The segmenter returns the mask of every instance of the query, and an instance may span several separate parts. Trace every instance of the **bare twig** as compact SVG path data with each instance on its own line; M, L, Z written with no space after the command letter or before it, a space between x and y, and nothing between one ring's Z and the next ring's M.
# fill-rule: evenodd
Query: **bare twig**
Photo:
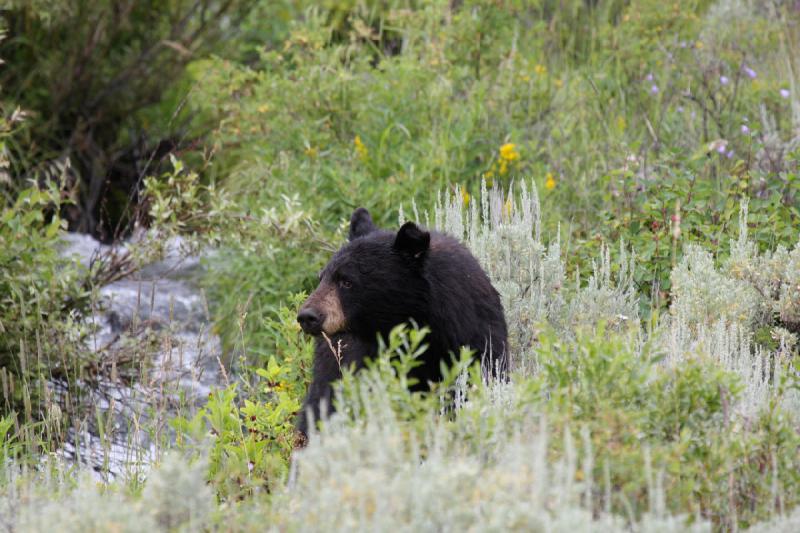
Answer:
M333 356L336 360L341 374L342 370L341 364L342 362L342 349L346 347L346 345L342 345L342 340L338 338L337 344L337 348L334 348L331 340L325 332L322 332L322 335L325 339Z

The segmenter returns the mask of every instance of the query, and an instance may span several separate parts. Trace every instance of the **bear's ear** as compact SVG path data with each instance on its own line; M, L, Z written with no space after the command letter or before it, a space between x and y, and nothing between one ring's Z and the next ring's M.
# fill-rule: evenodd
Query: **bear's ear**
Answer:
M351 216L349 235L348 240L351 241L359 237L369 234L377 229L373 222L369 213L366 208L360 207L355 210Z
M394 249L409 254L416 259L421 257L429 249L430 241L430 233L421 229L412 222L406 222L400 229L397 234L393 245Z

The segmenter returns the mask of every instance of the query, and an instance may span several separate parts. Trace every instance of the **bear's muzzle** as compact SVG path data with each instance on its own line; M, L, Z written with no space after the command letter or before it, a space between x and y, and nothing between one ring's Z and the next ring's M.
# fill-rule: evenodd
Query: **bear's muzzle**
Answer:
M323 281L319 286L309 297L298 312L297 319L301 327L305 333L316 336L322 333L332 335L344 330L345 326L345 320L343 311L336 287L332 283Z

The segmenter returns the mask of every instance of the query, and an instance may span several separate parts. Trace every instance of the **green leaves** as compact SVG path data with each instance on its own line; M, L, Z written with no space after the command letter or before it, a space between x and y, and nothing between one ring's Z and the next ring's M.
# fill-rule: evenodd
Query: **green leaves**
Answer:
M4 461L16 457L21 450L21 444L19 443L15 429L15 413L12 412L0 419L0 456Z
M0 412L16 410L32 417L32 406L38 411L41 387L33 385L45 376L56 370L55 354L60 354L62 362L79 351L78 339L70 313L83 310L91 289L86 285L87 271L71 261L59 257L58 251L63 223L58 214L62 206L61 193L52 181L44 187L31 187L20 191L13 204L4 204L0 220L0 330L0 367L4 368L6 382L2 390L3 396L0 400Z
M259 327L273 340L272 347L266 354L253 354L239 362L241 374L237 383L212 393L204 407L191 419L180 418L175 422L181 444L190 448L200 446L207 427L211 432L209 459L209 475L221 499L236 499L259 491L264 487L274 489L282 483L288 470L289 458L295 444L294 419L299 411L309 383L313 340L301 334L294 315L297 303L304 299L304 294L292 296L292 307L283 306Z

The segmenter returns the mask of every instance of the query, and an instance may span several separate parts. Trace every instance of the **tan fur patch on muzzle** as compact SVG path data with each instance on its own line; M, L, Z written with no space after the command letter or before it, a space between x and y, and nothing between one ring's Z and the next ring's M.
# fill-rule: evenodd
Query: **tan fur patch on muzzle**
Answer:
M322 299L321 306L325 317L322 328L326 334L331 335L342 331L345 327L345 318L339 297L335 287L331 286Z
M303 307L307 307L315 310L323 316L322 331L328 335L333 335L345 329L345 317L335 285L331 283L322 283L309 297Z

